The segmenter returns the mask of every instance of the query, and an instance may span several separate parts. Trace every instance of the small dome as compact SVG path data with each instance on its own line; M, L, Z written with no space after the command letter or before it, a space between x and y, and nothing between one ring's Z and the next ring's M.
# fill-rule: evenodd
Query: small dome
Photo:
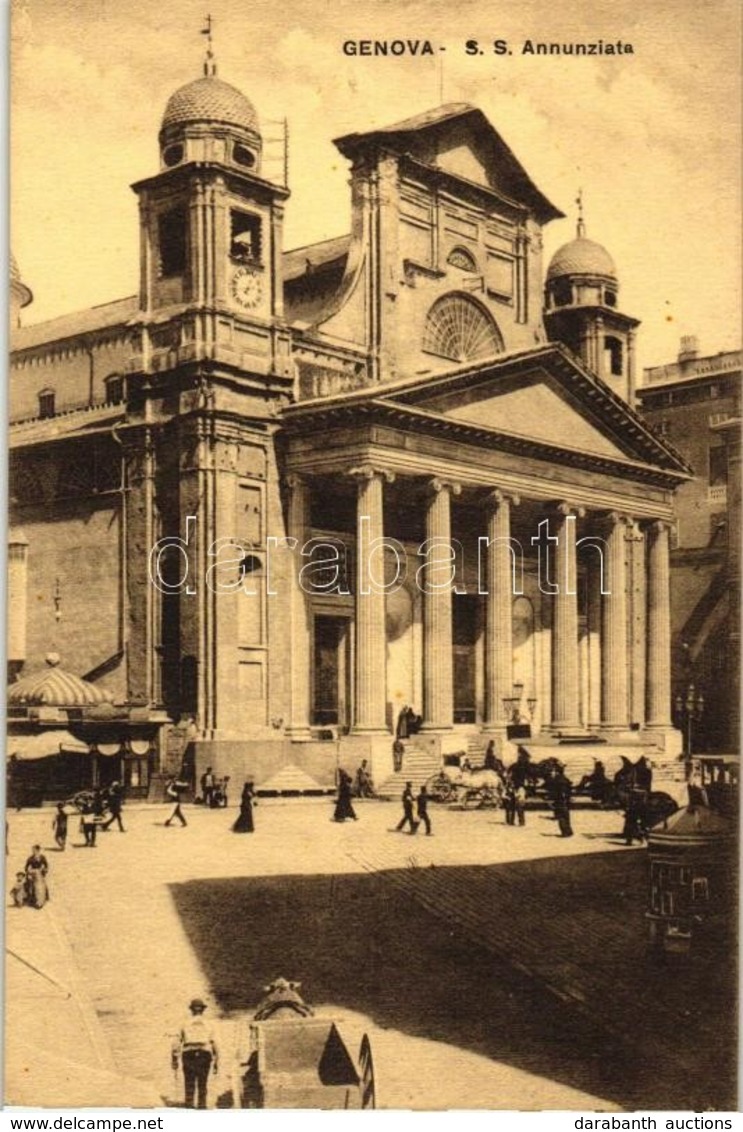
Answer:
M610 255L603 246L583 236L579 236L561 247L552 258L547 273L547 281L565 276L584 275L597 275L617 278L616 268Z
M173 93L167 103L160 130L196 122L216 122L258 133L259 129L257 114L251 102L236 88L213 75L209 75L188 83Z
M16 298L16 302L21 308L29 305L33 298L31 290L23 283L20 271L16 260L12 252L10 252L10 287Z

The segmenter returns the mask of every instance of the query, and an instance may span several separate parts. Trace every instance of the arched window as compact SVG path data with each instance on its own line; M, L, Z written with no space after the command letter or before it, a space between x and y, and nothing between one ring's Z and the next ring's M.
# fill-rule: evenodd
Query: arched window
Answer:
M468 272L477 272L477 264L473 255L466 249L462 247L454 247L447 258L447 264Z
M472 299L461 294L448 294L436 301L428 312L424 328L422 350L459 362L470 361L486 358L503 352L504 344L496 323L485 309Z

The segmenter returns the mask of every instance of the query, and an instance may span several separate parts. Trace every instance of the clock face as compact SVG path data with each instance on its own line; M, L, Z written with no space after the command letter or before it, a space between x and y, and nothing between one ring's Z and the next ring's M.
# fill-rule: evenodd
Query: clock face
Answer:
M250 268L243 267L236 270L232 277L231 288L234 299L244 308L251 309L257 306L261 301L263 292L261 279L259 274Z

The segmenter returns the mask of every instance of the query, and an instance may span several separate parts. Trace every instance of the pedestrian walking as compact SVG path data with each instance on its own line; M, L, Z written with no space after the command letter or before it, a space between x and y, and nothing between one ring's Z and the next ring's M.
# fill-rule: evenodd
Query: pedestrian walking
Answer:
M22 871L16 872L15 883L11 889L11 898L15 907L23 907L27 901L26 873Z
M551 786L555 817L558 822L562 838L573 836L570 814L572 785L561 769L552 778Z
M49 869L48 862L39 845L33 845L32 853L26 861L25 866L26 890L26 902L37 909L42 908L49 898L49 893L46 879Z
M170 826L174 819L179 819L182 828L186 826L187 822L181 810L181 793L186 787L185 783L172 777L167 780L165 791L166 798L173 803L173 808L169 816L165 822L165 826Z
M94 799L92 795L85 794L80 796L77 802L79 807L81 816L80 821L80 829L83 834L85 847L96 847L97 822L96 817Z
M428 813L428 804L429 798L425 782L420 788L416 801L416 807L418 820L411 832L415 834L420 824L424 824L426 833L429 837L432 833L431 822Z
M402 794L403 816L394 831L402 831L407 823L409 825L411 834L415 832L417 828L417 824L414 817L414 797L412 783L408 781Z
M214 808L214 802L213 800L216 782L211 766L208 766L203 774L201 775L200 782L202 798L205 805L210 808Z
M244 833L250 833L254 832L253 812L254 796L254 785L252 781L246 781L243 788L240 804L240 811L238 817L232 827L233 832Z
M190 1014L178 1034L172 1049L171 1062L173 1070L177 1071L180 1063L184 1080L184 1102L186 1108L194 1108L194 1096L196 1095L197 1107L204 1110L207 1106L207 1088L210 1069L215 1075L218 1071L218 1050L211 1027L203 1016L207 1008L206 1004L200 998L194 998L189 1005Z
M65 851L68 829L68 816L63 802L58 802L52 824L52 829L56 845L60 851Z
M526 789L523 782L514 786L514 805L515 815L519 826L523 827L525 823Z
M631 846L634 840L642 843L646 836L647 830L647 791L632 788L628 795L625 813L625 819L622 834L627 845Z
M338 791L336 805L333 817L333 821L342 822L349 818L358 820L352 805L352 778L343 768L339 769Z
M110 814L109 820L102 825L102 830L108 830L115 821L120 831L125 832L122 821L121 815L124 801L123 796L123 790L119 781L114 781L108 791L108 810Z

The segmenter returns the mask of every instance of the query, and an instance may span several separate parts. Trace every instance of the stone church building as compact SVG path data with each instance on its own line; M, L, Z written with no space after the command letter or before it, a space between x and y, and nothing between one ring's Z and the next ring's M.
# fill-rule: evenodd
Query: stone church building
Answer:
M608 251L587 237L581 218L576 236L543 265L542 228L561 217L479 109L459 103L335 142L351 169L350 233L309 246L285 251L281 229L290 189L263 176L261 128L252 102L207 64L204 75L174 92L164 109L154 174L133 185L140 217L140 280L136 295L36 325L19 312L33 297L14 266L11 377L10 718L20 752L62 726L83 753L110 754L134 793L181 764L185 718L194 762L268 790L332 787L337 768L369 759L377 783L392 773L392 742L403 707L423 717L416 743L432 757L504 740L510 724L528 725L535 742L599 740L677 754L670 699L669 537L674 491L691 476L680 455L633 410L635 320L622 312L617 272ZM76 688L62 704L32 694L46 665Z

